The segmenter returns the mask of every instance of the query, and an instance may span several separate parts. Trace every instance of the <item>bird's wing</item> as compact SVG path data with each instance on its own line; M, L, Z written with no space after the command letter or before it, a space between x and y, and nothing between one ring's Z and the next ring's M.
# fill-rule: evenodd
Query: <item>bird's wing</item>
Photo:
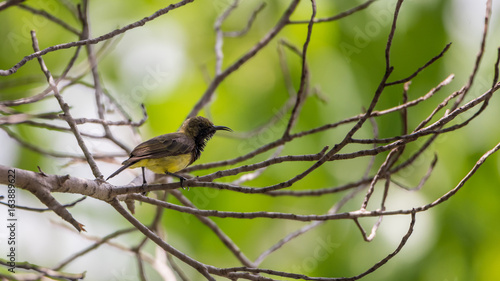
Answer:
M195 149L195 143L193 139L189 137L182 133L171 133L169 134L161 135L146 141L138 145L130 154L130 158L126 160L123 164L133 163L143 159L152 159L178 155L190 153Z

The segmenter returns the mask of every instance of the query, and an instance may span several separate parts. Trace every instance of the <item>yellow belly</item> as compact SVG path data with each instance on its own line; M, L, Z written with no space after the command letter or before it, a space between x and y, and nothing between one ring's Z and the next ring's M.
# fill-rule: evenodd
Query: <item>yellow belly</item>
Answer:
M163 157L164 158L148 159L143 159L132 165L129 168L145 167L157 174L164 174L165 172L174 173L183 169L190 163L191 159L191 154L182 154L182 155Z

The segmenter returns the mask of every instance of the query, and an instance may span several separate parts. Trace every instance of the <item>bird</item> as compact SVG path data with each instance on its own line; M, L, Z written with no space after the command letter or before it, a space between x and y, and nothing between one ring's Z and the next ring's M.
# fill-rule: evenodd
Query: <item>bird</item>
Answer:
M142 168L143 181L143 185L147 185L144 168L147 168L153 172L159 174L165 174L179 178L182 188L184 188L183 182L187 179L175 173L189 166L199 158L207 143L218 130L233 131L229 127L223 126L216 126L207 118L199 116L189 118L183 122L182 126L177 132L160 135L143 142L135 147L130 154L128 159L122 162L122 166L108 177L106 181L115 176L127 168Z

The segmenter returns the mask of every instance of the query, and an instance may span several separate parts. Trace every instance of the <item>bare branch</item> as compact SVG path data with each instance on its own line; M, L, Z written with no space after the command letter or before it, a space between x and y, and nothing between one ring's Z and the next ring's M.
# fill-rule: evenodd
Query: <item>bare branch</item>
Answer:
M216 75L208 87L205 92L199 100L195 105L187 117L192 117L198 114L199 111L210 101L215 90L218 86L225 78L238 69L246 62L253 57L264 47L285 27L289 20L289 18L296 8L300 0L292 0L289 6L273 29L271 30L257 43L246 53L239 59L219 74L221 75Z
M77 274L73 274L61 272L44 267L40 266L27 262L20 262L16 263L16 267L21 269L30 270L40 273L39 274L38 280L43 277L71 280L80 280L85 278L85 272ZM0 264L4 265L4 266L8 267L10 266L6 260L0 259ZM17 278L14 280L18 280Z
M448 43L445 47L441 52L441 53L434 57L421 67L419 68L412 74L406 78L392 82L387 83L387 86L396 85L396 84L405 83L409 81L415 77L422 71L439 59L444 55L447 50L448 52L448 50L451 45L451 43Z
M53 52L58 50L98 43L102 41L110 39L127 31L131 29L139 27L152 20L169 12L170 11L185 5L194 1L195 0L184 0L174 4L172 4L165 8L159 10L147 17L106 34L92 39L81 40L79 41L61 44L46 48L46 49L38 51L30 55L26 56L19 62L11 68L7 70L0 70L0 76L7 76L17 72L17 70L29 61L35 58L40 57L50 52Z
M17 6L34 14L39 15L59 25L65 29L73 33L78 36L80 36L80 32L75 28L72 27L62 20L58 18L43 10L36 9L26 5L22 4L18 4Z
M378 269L399 253L399 252L404 246L413 232L415 221L416 213L414 209L411 213L411 220L410 225L408 231L403 237L399 245L398 246L395 251L394 251L385 258L380 261L377 263L372 267L363 273L359 275L352 278L352 280L356 280L361 278L373 272Z
M238 31L228 31L222 33L226 37L239 37L244 35L249 31L257 16L265 7L266 6L266 2L262 2L253 12L251 16L247 22L247 25L242 30Z
M0 11L4 10L12 6L18 5L18 4L23 2L26 0L5 0L7 1L0 2Z
M223 53L222 46L223 48L223 36L224 38L223 32L221 28L222 24L227 18L234 9L238 6L239 0L234 0L232 5L228 6L228 7L218 18L215 23L214 28L216 36L215 51L216 58L215 73L216 76L220 75L222 71Z
M15 205L15 209L19 209L36 212L42 212L51 211L51 209L45 208L34 208L30 207L20 206ZM86 199L86 196L85 196L73 202L63 205L62 206L62 207L67 208L72 207L84 200ZM7 206L9 206L9 204L5 202L0 202L0 204ZM0 198L1 199L3 199L4 198Z
M363 10L367 8L373 3L377 0L367 0L366 2L349 10L343 12L331 17L325 18L315 19L314 22L315 23L329 22L338 20L351 15L359 11ZM307 24L311 21L307 20L302 20L304 21L290 21L290 24Z
M496 86L494 85L498 83L499 76L499 72L500 56L500 46L497 50L497 59L495 63L494 70L494 76L493 81L492 88Z
M40 80L16 79L6 82L11 100L4 98L0 103L0 128L19 145L48 157L71 158L68 164L83 163L91 168L95 180L47 173L38 168L38 172L0 165L0 184L8 185L8 193L0 196L0 205L37 212L54 211L60 218L55 223L69 229L85 230L68 209L76 204L88 204L84 197L70 204L63 205L54 198L56 192L89 196L111 207L131 224L131 228L109 231L104 235L78 235L91 241L87 247L69 254L51 269L33 265L35 279L48 278L75 280L85 276L59 272L105 244L129 256L136 266L138 280L149 280L149 265L165 280L175 279L190 280L196 273L208 280L217 279L270 281L282 278L308 280L358 280L381 268L405 246L415 226L416 213L426 211L450 199L471 179L490 156L500 149L500 143L483 154L455 186L441 191L442 196L418 206L405 206L400 209L393 208L388 189L398 186L410 192L422 189L437 165L437 153L430 157L431 146L442 136L470 125L486 112L490 101L500 88L499 78L500 50L493 66L493 82L490 88L464 102L464 98L475 81L486 46L486 37L490 22L492 0L487 0L481 44L466 84L439 96L455 77L451 74L430 90L415 93L421 86L409 88L411 81L439 60L447 59L448 44L436 55L398 80L390 79L395 69L392 61L403 0L396 1L395 9L373 11L377 16L377 30L388 33L381 58L384 66L369 71L379 74L377 85L367 92L371 96L360 104L344 104L361 113L337 117L344 112L319 112L311 119L305 114L325 106L328 101L339 102L337 88L322 84L324 76L317 79L315 72L331 61L318 62L317 51L327 50L313 36L313 25L341 19L370 7L376 0L368 0L334 16L317 17L325 12L314 0L300 4L301 0L291 0L283 6L273 6L280 14L264 11L265 2L252 4L237 0L214 3L221 12L216 16L205 10L213 20L214 58L204 65L215 65L214 77L205 70L208 85L187 116L198 115L202 109L210 119L221 86L234 72L249 65L255 57L266 55L265 47L275 42L281 71L273 65L273 77L283 77L285 99L275 106L267 120L252 123L248 132L234 127L238 132L228 137L242 146L223 148L233 153L232 158L193 166L176 172L186 178L183 185L196 191L180 191L181 184L166 175L148 173L148 184L142 184L140 176L124 186L115 186L103 181L96 161L117 163L114 157L125 156L130 150L115 133L125 127L135 134L148 117L144 104L142 120L134 121L112 86L100 66L100 58L114 47L124 34L195 0L185 0L157 10L149 16L95 38L91 34L92 16L88 0L76 5L69 1L63 0L64 14L20 4L24 1L0 1L0 11L16 5L44 22L50 21L79 36L78 41L55 45L40 51L35 32L31 33L34 51L9 69L0 71L0 75L7 76L14 73L30 60L37 58L48 86L40 91L17 94L19 84ZM363 237L357 241L373 241L386 216L404 216L411 220L408 230L396 248L365 271L350 273L351 277L308 276L301 270L280 271L261 267L264 261L273 266L273 256L288 246L316 234L311 230L343 220L353 221ZM201 261L197 251L177 250L166 238L178 245L179 230L175 228L164 229L165 214L195 218L205 226L197 229L212 235L227 251L221 268ZM241 223L250 219L257 223L271 222L284 231L273 241L268 240L275 235L251 237L256 240L240 245L221 221ZM47 148L23 133L23 128L74 137L83 154L64 153L60 148ZM93 94L96 115L72 117L81 105L70 106L65 102L78 86ZM51 75L42 56L74 47L61 66L61 75ZM12 200L14 188L29 191L48 208L35 208L20 206ZM245 49L234 61L224 61L228 57L224 44L227 37L242 37L231 40ZM263 197L254 194L265 195L268 205L236 204L228 200L257 200ZM229 25L228 18L241 12L245 17L236 20L243 24L237 29ZM117 242L113 240L136 230L133 242ZM324 179L346 170L355 177L338 177L333 183ZM413 184L398 180L408 171L418 177ZM327 177L317 181L308 181L319 168ZM328 98L306 99L321 89ZM341 165L350 159L358 165L351 171ZM64 21L69 16L81 23L81 30L72 27L74 21ZM121 152L98 154L110 145ZM87 141L106 143L102 147L88 146ZM289 64L285 52L290 51L295 64ZM268 97L275 102L282 99L269 91ZM399 93L403 96L397 105L386 106L387 102L397 103ZM323 122L308 127L307 120ZM332 25L323 24L320 35ZM292 37L285 31L287 26L294 32ZM62 110L52 109L56 100ZM250 38L241 38L253 28ZM259 246L248 252L248 244ZM378 131L379 125L385 133L381 138ZM300 132L293 131L300 120ZM232 262L240 267L225 267ZM252 243L265 236L267 240ZM292 20L296 16L308 20ZM381 16L389 22L381 24ZM177 259L185 263L180 268ZM365 79L357 73L356 79Z
M179 259L197 270L204 276L209 280L214 281L216 280L209 274L207 266L195 260L181 252L176 249L164 241L148 228L141 223L121 206L118 200L116 198L110 202L113 207L126 219L136 228L158 245L166 251Z
M307 29L307 33L305 41L303 45L302 54L302 69L299 89L297 92L296 101L293 109L286 129L283 135L283 138L288 138L290 134L292 128L296 122L301 107L308 93L309 81L309 72L307 64L307 54L308 48L311 38L314 21L316 14L316 4L315 0L311 0L311 5L312 9L311 18Z
M486 5L486 9L485 13L483 30L481 43L480 44L480 48L476 56L476 60L474 64L473 69L466 84L460 92L460 94L452 107L454 108L458 107L463 100L465 96L468 92L474 81L478 71L485 49L487 33L489 26L489 21L491 14L492 4L492 0L487 0Z
M129 233L138 230L134 228L126 228L128 229L119 230L112 233L103 237L97 241L92 245L74 254L58 264L58 265L53 268L57 271L61 270L69 264L79 258L84 256L86 254L98 248L102 245L107 243L108 241L117 237L121 235Z
M92 155L86 145L82 137L70 112L68 104L64 102L63 98L62 98L52 76L46 66L42 58L38 56L38 60L42 70L46 77L48 82L51 87L55 97L58 101L60 106L64 113L63 117L70 127L73 132L76 139L85 156L88 163L95 177L101 180L103 177ZM36 53L39 49L35 31L31 31L31 34L33 42L33 48Z
M242 265L250 267L254 267L254 265L242 252L237 245L233 242L231 238L224 233L217 225L215 222L203 216L196 216L198 220L199 220L204 224L208 226L219 238L224 244L242 264ZM177 190L174 190L170 193L175 196L180 202L186 206L192 208L196 208L190 201ZM139 195L135 194L130 197L133 199Z

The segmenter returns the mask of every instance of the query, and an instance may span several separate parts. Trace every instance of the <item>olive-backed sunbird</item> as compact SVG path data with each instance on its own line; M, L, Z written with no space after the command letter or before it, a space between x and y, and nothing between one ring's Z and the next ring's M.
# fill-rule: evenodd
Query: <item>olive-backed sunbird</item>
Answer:
M122 163L123 166L109 176L106 180L115 176L127 168L133 168L142 167L143 179L143 184L146 184L144 168L147 168L155 173L161 174L165 174L179 178L182 186L185 178L175 173L183 169L191 164L198 159L205 147L206 143L215 133L218 130L233 131L229 128L224 126L215 126L209 119L199 116L190 118L185 121L177 132L161 135L148 140L136 146L130 154L130 157Z

